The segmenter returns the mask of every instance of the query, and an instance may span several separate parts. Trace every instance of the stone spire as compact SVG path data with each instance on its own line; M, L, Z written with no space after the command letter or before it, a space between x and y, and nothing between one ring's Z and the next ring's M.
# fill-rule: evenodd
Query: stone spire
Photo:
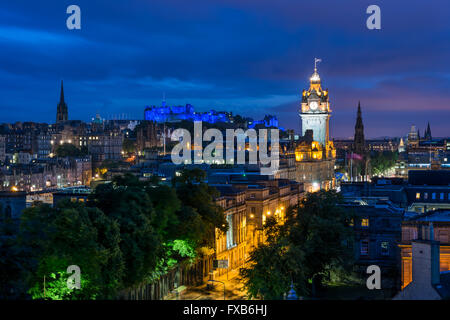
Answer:
M430 127L430 123L428 122L427 128L425 132L424 139L427 140L432 140L431 130Z
M61 87L60 100L60 104L61 102L64 103L64 91L63 84L63 80L61 80Z
M353 149L355 153L362 155L365 153L365 149L364 128L364 124L363 126L361 107L359 101L358 106L357 117L355 127L354 144Z
M57 111L56 120L57 124L59 122L67 121L68 119L68 108L66 103L65 102L64 95L63 82L61 79L61 85L60 100L57 106Z

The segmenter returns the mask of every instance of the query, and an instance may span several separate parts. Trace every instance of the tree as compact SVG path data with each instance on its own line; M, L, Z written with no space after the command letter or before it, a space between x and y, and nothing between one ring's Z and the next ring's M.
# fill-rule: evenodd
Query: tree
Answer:
M55 153L57 157L78 157L87 155L87 149L85 148L78 149L75 145L69 143L65 143L56 147Z
M303 295L309 295L314 292L315 285L324 283L330 276L330 270L337 267L351 273L353 253L351 244L353 237L350 225L351 216L340 207L341 197L334 191L321 191L314 193L308 193L297 208L289 208L286 222L282 225L273 218L267 220L263 230L267 241L251 253L250 259L251 265L240 270L246 287L251 297L259 297L265 299L278 299L288 291L291 281L297 293Z
M374 175L378 176L382 176L383 175L390 169L394 168L396 164L396 162L398 158L398 152L384 151L382 152L372 152L370 159L371 159L371 164L372 170Z
M180 223L178 227L178 234L190 240L195 242L197 247L205 246L210 248L214 247L215 231L216 228L223 232L226 232L228 225L222 208L213 201L219 196L218 190L203 182L207 174L203 170L197 169L192 170L183 170L180 177L175 181L177 195L182 204L178 215Z
M301 254L293 259L289 247L288 239L285 233L287 229L279 224L272 216L266 220L263 230L267 238L266 242L250 253L250 266L240 270L240 274L246 288L249 298L259 298L271 300L281 299L288 290L292 280L292 270L296 270L296 266L300 264L300 260L303 261Z
M0 296L0 300L11 299L26 299L30 297L26 293L26 285L23 279L23 273L26 262L26 257L25 250L17 245L17 241L16 237L18 230L18 224L10 218L2 219L0 216ZM0 205L0 212L2 212L1 203Z
M130 175L123 177L116 177L112 183L98 185L91 198L91 205L100 209L111 219L116 220L120 228L120 238L121 236L120 248L125 261L125 271L123 282L126 287L137 285L150 276L158 264L160 259L163 255L162 251L163 247L161 238L154 226L155 213L152 204L148 195L143 187L142 183Z
M82 204L68 200L59 202L55 209L44 203L37 206L25 209L21 218L20 230L18 236L18 245L27 250L28 261L24 273L24 277L29 289L28 291L34 299L44 298L49 299L81 299L112 298L120 287L123 275L124 264L119 246L120 237L118 224L104 215L98 208L87 208ZM78 265L81 270L81 289L68 289L66 283L68 276L66 270L69 265ZM44 276L46 281L45 294L44 291Z
M350 226L352 214L346 211L338 205L342 202L342 197L334 191L326 191L322 190L318 192L309 194L302 200L298 209L298 214L291 216L292 222L287 225L291 227L289 231L290 243L298 250L302 250L304 257L303 271L306 277L312 284L313 291L316 283L321 285L325 279L329 279L331 267L335 268L342 267L350 273L353 265L353 231ZM306 287L306 283L301 283L297 282L297 287L299 291Z
M123 141L122 149L125 153L129 154L130 153L134 153L136 150L136 144L135 140L129 139L130 138L125 138Z

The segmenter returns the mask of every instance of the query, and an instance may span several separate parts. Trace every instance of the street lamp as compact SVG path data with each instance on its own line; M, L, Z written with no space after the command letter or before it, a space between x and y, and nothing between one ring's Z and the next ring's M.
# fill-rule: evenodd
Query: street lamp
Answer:
M223 285L223 290L224 300L226 300L225 297L225 283L221 281L215 280L208 280L208 282L215 282L222 283Z

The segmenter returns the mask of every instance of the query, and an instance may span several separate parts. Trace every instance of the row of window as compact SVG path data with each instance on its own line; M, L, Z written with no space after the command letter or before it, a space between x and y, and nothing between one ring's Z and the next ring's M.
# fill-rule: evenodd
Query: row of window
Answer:
M363 227L369 227L369 218L362 218L360 221L360 226ZM354 223L353 218L350 223L350 226L354 226Z
M368 256L369 254L369 240L361 240L360 245L360 255L363 256ZM380 242L380 254L383 256L389 256L389 242L385 241L381 241L383 242Z
M432 193L431 194L431 198L432 200L436 200L438 196L438 193L434 192ZM429 199L429 195L428 192L424 192L423 194L423 198L424 200L428 200ZM440 194L439 192L439 200L445 200L445 193L441 192ZM418 199L418 200L422 198L422 194L421 192L417 192L416 195L416 199ZM447 200L450 200L450 193L448 193L447 196Z

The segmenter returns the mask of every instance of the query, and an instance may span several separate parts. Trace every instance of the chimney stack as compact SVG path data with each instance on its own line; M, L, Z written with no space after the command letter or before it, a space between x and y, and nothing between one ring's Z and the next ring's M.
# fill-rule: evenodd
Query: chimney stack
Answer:
M440 283L440 271L439 242L431 240L418 240L412 242L412 281L422 286L435 285ZM432 231L432 226L429 230Z

